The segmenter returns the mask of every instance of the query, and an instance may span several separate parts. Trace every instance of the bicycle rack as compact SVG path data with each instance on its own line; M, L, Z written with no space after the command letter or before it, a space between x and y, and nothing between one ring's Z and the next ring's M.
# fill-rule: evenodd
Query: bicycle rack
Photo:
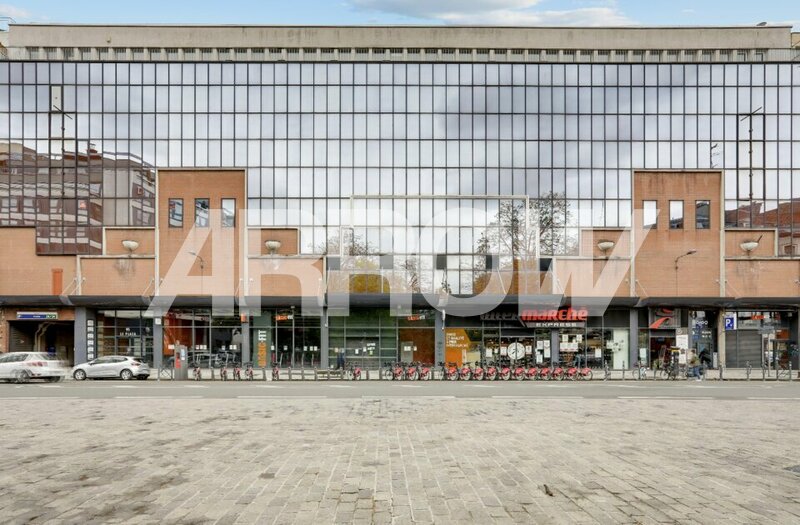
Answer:
M165 374L167 378L171 380L174 379L174 372L172 368L169 368L159 367L158 372L158 380L160 380L163 374L164 375Z

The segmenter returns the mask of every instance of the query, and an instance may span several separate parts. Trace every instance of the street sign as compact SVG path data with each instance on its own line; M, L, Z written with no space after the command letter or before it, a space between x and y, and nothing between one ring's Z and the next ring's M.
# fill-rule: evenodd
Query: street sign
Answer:
M733 330L737 330L737 320L735 314L726 314L724 320L724 326L726 331Z

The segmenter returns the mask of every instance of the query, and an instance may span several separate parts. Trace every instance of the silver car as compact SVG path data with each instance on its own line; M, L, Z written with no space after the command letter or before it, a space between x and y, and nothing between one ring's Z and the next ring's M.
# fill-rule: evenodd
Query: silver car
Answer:
M73 367L72 371L72 375L75 380L93 379L102 378L119 378L125 380L129 380L133 378L142 379L148 379L150 372L148 364L134 357L124 356L103 356L82 364Z
M65 377L68 370L61 361L45 353L33 352L13 352L11 353L0 354L0 380L12 380L21 383L27 382L32 379L42 379L52 382L60 381Z

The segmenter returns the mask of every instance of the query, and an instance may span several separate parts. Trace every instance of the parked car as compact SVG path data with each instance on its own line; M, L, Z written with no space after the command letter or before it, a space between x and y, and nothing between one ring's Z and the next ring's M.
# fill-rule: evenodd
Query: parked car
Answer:
M104 356L76 366L72 370L72 375L74 379L78 380L102 378L119 378L125 380L129 380L133 378L142 379L148 379L150 372L148 364L134 357L124 356Z
M65 365L54 357L45 353L31 352L13 352L0 355L0 380L11 380L22 383L34 379L42 379L52 382L60 381L66 376L67 370Z

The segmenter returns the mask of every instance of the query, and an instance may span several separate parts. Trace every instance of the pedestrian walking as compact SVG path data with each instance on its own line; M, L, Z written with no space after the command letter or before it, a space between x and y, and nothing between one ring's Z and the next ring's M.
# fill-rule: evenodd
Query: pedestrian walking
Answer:
M340 370L345 368L345 360L344 351L340 350L337 356L337 361L336 370Z
M701 361L697 354L692 349L689 359L688 363L691 370L691 376L695 377L696 381L702 380L702 376L700 374L700 369Z

